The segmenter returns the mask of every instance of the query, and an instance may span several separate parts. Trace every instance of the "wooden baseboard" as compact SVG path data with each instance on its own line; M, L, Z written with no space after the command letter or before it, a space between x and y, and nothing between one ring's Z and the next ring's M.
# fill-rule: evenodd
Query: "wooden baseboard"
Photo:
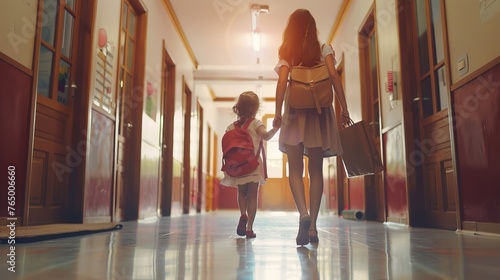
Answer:
M3 229L3 227L9 225L13 222L15 222L16 227L21 227L23 224L23 218L21 217L0 217L0 225Z
M462 232L467 233L482 235L489 235L500 236L500 224L494 223L473 222L471 221L465 221L463 222L462 223Z
M106 223L111 222L111 216L97 216L93 217L85 217L83 223Z
M387 216L387 221L385 222L394 223L405 225L408 225L408 222L406 217L393 217L389 216L388 218Z

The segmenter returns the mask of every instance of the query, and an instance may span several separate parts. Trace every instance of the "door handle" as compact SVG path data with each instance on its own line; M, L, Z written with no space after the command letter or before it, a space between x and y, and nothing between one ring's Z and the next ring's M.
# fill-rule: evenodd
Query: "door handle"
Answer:
M79 87L74 83L72 83L70 87L71 97L74 98L75 96L76 89Z
M133 127L133 124L128 122L126 123L127 133L130 134Z
M417 102L421 100L422 99L420 98L421 97L416 97L411 101L416 102ZM423 102L424 101L429 101L432 99L430 98L425 97L423 99L422 97Z

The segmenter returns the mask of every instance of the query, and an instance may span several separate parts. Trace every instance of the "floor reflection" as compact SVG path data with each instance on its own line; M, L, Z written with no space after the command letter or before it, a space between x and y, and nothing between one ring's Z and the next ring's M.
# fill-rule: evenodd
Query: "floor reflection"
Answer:
M301 279L308 279L315 280L320 279L317 264L317 253L316 249L310 249L306 247L301 246L297 248L297 253L301 267Z
M500 238L462 234L450 231L399 226L374 222L345 220L332 216L320 216L318 223L320 243L303 246L295 246L295 238L299 217L294 213L277 213L262 211L258 213L254 228L258 238L248 239L235 235L239 214L235 211L220 211L213 213L163 218L150 222L125 222L123 229L117 231L24 244L16 244L16 273L7 272L7 262L0 261L1 279L205 279L209 280L240 279L268 279L272 280L285 279L443 279L500 279ZM8 247L4 243L0 246L1 254L5 258Z
M244 238L236 238L236 249L238 253L239 259L239 265L237 271L237 279L240 280L254 279L255 269L255 255L253 251L252 245L252 241L248 240L248 241Z

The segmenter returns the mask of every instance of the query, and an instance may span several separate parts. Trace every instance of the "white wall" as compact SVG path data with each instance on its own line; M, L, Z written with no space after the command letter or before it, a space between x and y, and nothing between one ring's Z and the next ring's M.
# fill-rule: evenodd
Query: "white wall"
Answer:
M36 19L38 0L26 0L22 1L0 1L0 52L18 62L29 69L32 69L32 64L36 25Z
M385 84L387 77L387 71L395 71L398 80L400 72L400 65L399 42L397 23L397 15L396 0L376 0L377 39L378 49L378 67L380 75L379 87L381 106L382 129L389 128L401 123L403 118L402 97L400 91L395 101L391 102L388 94L385 89Z
M403 114L401 100L401 93L400 91L397 100L391 103L388 95L385 91L385 81L388 70L400 72L400 68L399 45L397 31L397 19L396 0L376 0L375 3L377 33L378 69L380 75L379 82L379 90L381 98L381 107L382 129L390 127L401 123ZM363 0L353 0L345 17L336 35L333 40L332 45L335 49L337 58L341 58L343 53L345 62L344 63L345 89L348 106L351 117L355 122L362 119L362 114L361 85L360 70L358 34L374 2Z
M445 0L446 10L450 59L452 78L452 84L456 83L484 65L500 56L500 1L487 1L492 3L487 11L491 17L484 20L481 18L480 0ZM469 59L469 72L460 77L457 67L458 60L463 54L467 54Z
M359 29L369 10L372 5L373 1L365 0L352 0L348 11L336 35L331 43L336 53L336 58L344 57L344 66L345 88L344 88L349 112L354 122L358 121L362 119L362 113L361 98L359 58L358 35Z

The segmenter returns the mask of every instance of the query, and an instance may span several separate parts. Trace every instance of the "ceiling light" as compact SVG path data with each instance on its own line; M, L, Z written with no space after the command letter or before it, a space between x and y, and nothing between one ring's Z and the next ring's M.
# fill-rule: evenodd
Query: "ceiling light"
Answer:
M260 51L261 43L261 36L259 24L259 17L260 13L268 13L269 11L269 6L267 5L252 5L251 9L252 13L252 46L255 52L256 51Z
M252 30L252 44L253 50L257 52L260 51L261 43L261 35L259 31L258 30L254 30L253 32Z

